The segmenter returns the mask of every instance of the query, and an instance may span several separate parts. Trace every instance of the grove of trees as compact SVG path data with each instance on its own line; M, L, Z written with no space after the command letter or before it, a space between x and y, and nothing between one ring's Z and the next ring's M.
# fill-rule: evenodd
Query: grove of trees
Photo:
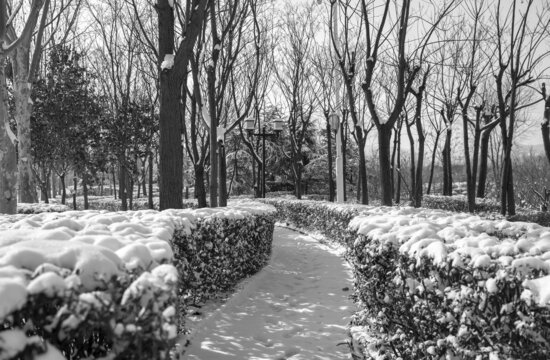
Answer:
M499 202L502 215L515 214L517 206L548 205L550 154L550 97L544 84L550 73L550 3L536 0L444 0L440 1L382 0L156 0L52 0L8 1L0 3L0 199L0 213L16 213L18 202L48 201L58 193L65 204L70 189L76 207L76 195L82 192L86 209L90 195L115 195L124 210L134 208L135 197L146 196L149 208L161 208L181 208L187 195L195 196L199 206L225 206L232 195L260 196L262 185L273 191L290 191L299 199L311 193L335 200L335 154L343 153L346 201L375 202L389 206L404 202L420 208L425 194L453 195L463 182L469 211L475 211L478 198L489 198ZM276 118L285 123L281 137L267 139L264 150L259 132L265 127L269 133ZM337 150L331 114L337 114L342 123L343 147ZM538 152L520 148L524 142L540 144ZM245 130L246 120L255 124L252 132ZM266 184L262 184L263 168L267 174Z

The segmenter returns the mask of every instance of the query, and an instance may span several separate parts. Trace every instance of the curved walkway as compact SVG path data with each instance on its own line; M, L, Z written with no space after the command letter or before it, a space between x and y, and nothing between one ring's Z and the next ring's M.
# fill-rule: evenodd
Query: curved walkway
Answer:
M188 360L216 360L220 359L259 360L329 360L348 359L349 350L347 346L337 344L347 339L346 326L354 309L353 303L349 298L352 287L352 277L350 269L343 257L338 255L336 251L312 238L285 228L275 227L272 257L268 265L245 284L243 288L231 297L227 303L198 325L191 336L189 346L182 358Z

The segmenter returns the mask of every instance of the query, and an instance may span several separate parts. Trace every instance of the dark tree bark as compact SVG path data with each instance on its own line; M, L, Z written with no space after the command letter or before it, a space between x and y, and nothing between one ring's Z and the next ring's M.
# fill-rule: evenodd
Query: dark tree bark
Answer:
M225 147L223 142L219 142L218 150L219 156L219 194L220 192L219 199L219 207L227 207L227 181L226 177L227 173L226 169L225 152Z
M82 175L83 196L84 200L84 209L87 210L89 209L88 189L87 179L87 175L85 171L84 171Z
M391 137L392 127L387 124L380 124L378 127L379 158L380 166L380 176L381 198L382 205L391 206L392 202L391 175L390 151L391 147Z
M154 209L153 196L153 164L154 158L152 150L149 154L148 179L149 177L148 185L149 189L148 194L148 208L150 209Z
M160 161L159 167L160 173L160 209L175 208L182 208L183 202L183 150L181 142L182 127L181 122L181 110L180 106L181 88L185 82L189 60L193 53L194 44L205 22L205 14L208 0L195 0L188 2L185 23L187 25L183 32L185 34L176 53L174 55L174 10L168 0L157 0L156 8L158 13L159 43L159 67L161 67L160 78L160 147L159 151ZM174 61L170 67L170 59ZM166 66L161 66L164 61Z
M451 151L452 131L449 127L446 131L445 141L442 155L443 159L443 182L444 180L443 187L443 195L448 196L452 196L452 186L453 182L452 175L452 164Z
M201 164L195 164L194 168L195 172L195 196L198 201L198 207L201 208L207 207L206 195L205 180L205 175L204 166Z
M543 88L543 96L545 96L544 120L541 125L541 133L542 135L544 148L547 159L550 164L550 96L546 97L546 91L544 86Z
M65 205L66 203L66 188L65 177L65 173L62 173L59 177L61 184L61 204Z

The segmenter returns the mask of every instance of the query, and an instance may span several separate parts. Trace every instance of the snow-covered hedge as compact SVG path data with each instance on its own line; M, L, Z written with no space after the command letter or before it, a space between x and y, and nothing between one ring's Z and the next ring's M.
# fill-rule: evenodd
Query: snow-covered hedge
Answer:
M309 223L308 229L326 233L335 221L328 217L339 218L338 213L355 212L361 215L353 218L342 233L355 232L355 241L343 240L349 247L348 256L353 266L356 280L355 296L361 308L354 317L354 336L364 344L366 357L384 359L546 359L550 349L550 229L536 224L482 219L477 216L434 210L406 208L364 207L340 205L291 201L286 200L277 203L278 208L286 208L301 212L308 220L320 218ZM299 213L279 219L301 227L306 220L292 221L300 218Z
M62 212L70 210L68 206L61 204L49 204L41 202L42 203L17 203L17 212L20 214L36 214L46 212Z
M436 195L424 195L423 200L423 207L435 209L447 210L457 212L468 212L467 196L463 195L446 196ZM517 215L509 216L507 219L511 221L533 222L543 226L550 226L550 212L543 212L529 209L517 208ZM488 214L496 218L501 218L500 214L500 204L492 200L476 198L476 212Z
M119 212L85 211L6 216L0 216L0 359L26 358L27 354L47 354L52 359L63 359L58 349L70 358L94 358L106 356L110 358L160 359L167 358L176 340L179 316L178 309L185 311L178 294L189 294L204 289L226 288L230 285L226 273L235 269L218 266L216 271L209 271L208 284L201 284L202 278L194 275L203 271L204 264L236 264L233 259L228 262L223 256L240 257L238 261L251 263L249 267L239 269L242 276L258 268L267 255L258 252L270 252L274 208L262 204L241 202L224 209ZM232 251L218 252L207 244L218 240L204 237L204 228L209 226L218 234L224 233L226 242L239 245ZM242 225L255 223L261 218L266 229L259 232L270 239L259 239L259 234L250 234L246 239L232 227L235 222ZM195 248L201 248L199 263L196 255L180 252L181 240L192 241ZM247 239L252 239L253 247L260 243L264 246L253 252L239 250L247 247ZM192 278L195 283L186 282Z
M340 204L310 200L280 199L268 198L260 201L272 205L277 209L277 220L308 231L319 232L326 236L347 246L352 244L356 236L354 232L348 231L347 227L351 220L362 212L373 207L353 204Z
M172 243L181 279L186 285L181 287L179 295L191 303L199 303L222 291L226 291L236 285L238 281L260 270L267 262L271 253L272 242L275 219L275 208L261 204L241 202L232 206L232 212L221 212L217 209L198 209L193 212L197 217L195 228L191 231L183 230L177 231Z

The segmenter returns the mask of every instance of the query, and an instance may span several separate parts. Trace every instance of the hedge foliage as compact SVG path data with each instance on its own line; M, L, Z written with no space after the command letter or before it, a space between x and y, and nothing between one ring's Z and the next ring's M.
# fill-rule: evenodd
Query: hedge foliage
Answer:
M265 201L278 208L278 220L312 231L321 232L348 247L348 261L352 264L355 277L354 297L359 305L359 310L352 320L358 335L354 341L362 343L364 357L370 359L547 359L550 352L550 307L541 305L525 287L530 280L548 274L548 267L513 267L493 257L483 264L475 264L468 254L441 261L429 256L400 251L400 247L414 236L420 236L419 241L429 242L429 234L419 235L413 231L424 220L420 218L409 221L412 227L396 236L389 234L390 229L374 222L367 226L375 232L360 231L358 227L347 227L353 218L355 223L359 218L380 215L380 219L390 216L390 208L325 203L306 201L269 199ZM505 222L495 222L487 231L496 238L519 239L528 234L530 226L511 225ZM464 214L464 224L473 224L474 217L468 219ZM446 220L452 228L454 217ZM431 215L425 215L425 221L429 221ZM417 210L410 209L411 217ZM371 238L370 233L380 235ZM516 254L520 257L530 254Z
M178 334L186 331L185 320L188 305L203 301L235 286L238 281L254 273L264 266L270 256L275 218L273 208L256 203L256 209L246 211L250 204L236 205L234 209L216 209L186 213L175 229L170 242L174 255L173 263L159 265L151 269L136 268L122 269L120 275L104 280L96 289L85 289L71 270L46 264L33 270L0 267L0 292L4 297L11 288L25 295L20 307L6 314L0 302L0 360L31 359L37 355L52 356L51 349L59 349L67 359L107 358L114 359L166 359L172 357ZM12 272L26 279L21 286L12 282L3 282L2 271ZM178 211L168 210L165 216L174 216ZM42 290L34 292L33 286Z

